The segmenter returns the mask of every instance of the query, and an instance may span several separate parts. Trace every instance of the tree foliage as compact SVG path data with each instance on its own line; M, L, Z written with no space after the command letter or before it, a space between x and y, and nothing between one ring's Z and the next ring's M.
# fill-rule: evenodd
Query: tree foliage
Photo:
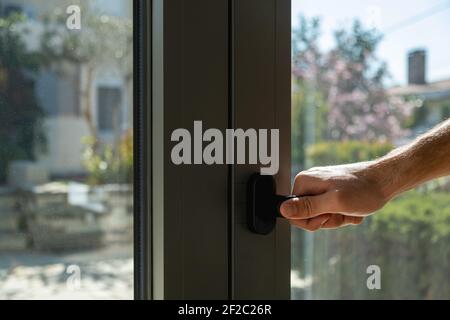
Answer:
M29 51L22 37L27 31L23 23L25 18L19 15L12 15L8 17L0 19L0 140L2 144L0 151L0 181L5 181L8 164L15 160L34 160L37 149L45 146L45 136L42 129L43 111L40 107L34 89L34 78L43 62L42 57L39 53Z
M90 134L96 139L98 134L97 126L94 120L91 103L92 99L92 90L95 73L100 67L105 65L117 67L123 78L127 90L131 90L133 69L133 41L132 22L127 19L100 14L87 4L82 12L82 30L67 30L65 23L68 16L60 9L61 13L48 15L45 19L44 31L41 37L41 49L44 55L51 61L51 65L58 67L62 64L68 64L77 68L83 73L82 77L84 80L82 84L78 83L73 87L79 87L79 94L81 98L82 112L90 130ZM80 82L77 77L75 81Z
M110 145L104 145L100 148L95 148L96 142L92 137L85 137L84 142L85 147L83 153L83 163L89 173L89 177L88 182L93 185L120 183L127 183L131 184L133 180L133 134L131 129L126 134L121 137L117 151L113 149Z
M293 70L294 90L293 121L294 135L293 139L295 148L303 149L308 144L324 140L349 140L392 141L409 133L402 124L413 112L414 105L402 98L389 96L385 84L389 76L386 64L377 57L376 52L382 37L376 30L366 28L356 19L350 28L341 28L334 33L334 46L328 51L322 50L319 45L320 35L320 19L316 18L308 19L301 16L299 28L294 32L293 43ZM303 164L305 155L299 150L294 156L294 161ZM312 127L315 132L309 141L304 141Z

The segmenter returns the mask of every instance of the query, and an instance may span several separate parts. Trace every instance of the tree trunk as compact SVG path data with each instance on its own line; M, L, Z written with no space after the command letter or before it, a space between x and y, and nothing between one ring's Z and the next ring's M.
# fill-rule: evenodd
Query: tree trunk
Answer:
M82 77L81 78L82 85L81 86L81 93L82 101L81 99L82 107L82 114L86 121L91 136L95 138L95 147L98 141L98 136L97 127L95 123L95 119L93 118L92 109L92 90L94 71L93 67L88 64L84 66L81 66Z

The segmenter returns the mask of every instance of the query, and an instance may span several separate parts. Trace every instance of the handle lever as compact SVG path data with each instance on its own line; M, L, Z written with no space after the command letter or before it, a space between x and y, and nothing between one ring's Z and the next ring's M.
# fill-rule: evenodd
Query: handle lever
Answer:
M247 223L249 230L257 234L266 235L272 232L275 227L277 217L282 218L280 211L280 207L282 203L290 199L295 198L295 196L285 196L276 194L276 184L274 178L270 176L261 175L257 173L252 175L248 181L247 190Z

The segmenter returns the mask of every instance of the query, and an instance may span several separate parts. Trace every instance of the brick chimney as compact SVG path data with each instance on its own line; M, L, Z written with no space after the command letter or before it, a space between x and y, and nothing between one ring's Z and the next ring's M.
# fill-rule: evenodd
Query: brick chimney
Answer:
M422 85L426 83L426 50L422 49L417 49L409 52L408 55L408 84Z

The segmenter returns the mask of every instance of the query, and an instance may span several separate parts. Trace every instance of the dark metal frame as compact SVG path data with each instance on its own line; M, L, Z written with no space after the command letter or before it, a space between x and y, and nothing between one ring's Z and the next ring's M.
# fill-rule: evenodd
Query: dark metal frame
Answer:
M135 135L135 217L134 221L135 243L135 299L288 299L290 295L290 227L286 221L279 221L273 233L267 236L254 235L246 228L246 183L251 174L259 170L258 166L223 166L215 167L193 166L177 167L170 163L170 133L176 128L190 128L194 120L203 120L205 126L223 129L230 128L281 129L280 144L280 174L276 177L279 194L290 194L290 0L134 0L135 93L134 125ZM163 28L163 36L157 33L157 27ZM196 182L195 189L189 186Z
M151 106L151 71L152 67L151 60L151 20L151 1L141 0L133 0L134 62L134 185L134 299L139 300L152 299L152 268L151 209L151 178L152 174L151 157L151 123L152 119Z

